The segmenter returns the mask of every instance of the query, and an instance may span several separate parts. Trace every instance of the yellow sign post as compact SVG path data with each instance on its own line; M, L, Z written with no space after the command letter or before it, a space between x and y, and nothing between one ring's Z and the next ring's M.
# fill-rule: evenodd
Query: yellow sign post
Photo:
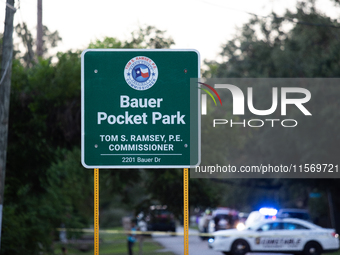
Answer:
M95 167L94 172L94 255L99 255L99 169ZM188 218L189 210L189 199L188 192L189 188L188 181L188 168L184 168L183 177L183 181L184 213L184 255L188 255L189 253L189 232L188 234L189 226L189 216Z
M94 255L99 255L99 170L100 169L96 168L94 170Z
M189 224L188 216L189 212L189 204L188 191L189 187L188 182L188 168L184 168L183 180L183 184L184 190L183 188L184 195L183 193L184 201L184 255L188 255L189 253L189 234L188 236Z

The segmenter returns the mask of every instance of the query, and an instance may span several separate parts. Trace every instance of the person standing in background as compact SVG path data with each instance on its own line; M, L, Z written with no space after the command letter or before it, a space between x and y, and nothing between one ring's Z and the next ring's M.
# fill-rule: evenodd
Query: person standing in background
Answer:
M134 233L136 230L135 226L135 222L131 222L131 226L130 233L129 232L127 240L128 242L128 251L129 255L133 255L133 246L136 241L135 233Z

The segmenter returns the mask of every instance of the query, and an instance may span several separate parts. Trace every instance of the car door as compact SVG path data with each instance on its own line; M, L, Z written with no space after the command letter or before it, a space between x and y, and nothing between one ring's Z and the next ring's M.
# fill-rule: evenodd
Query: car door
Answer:
M308 228L302 225L296 223L290 222L275 222L271 223L267 223L259 227L256 232L257 236L255 239L256 247L255 245L257 251L272 251L276 252L293 251L302 251L305 241L306 233L308 233Z
M302 251L305 243L306 243L306 238L309 234L313 233L312 232L309 228L298 223L292 222L284 222L283 225L283 236L285 239L285 246L286 250L291 251Z
M256 230L255 238L254 239L254 243L252 246L252 250L255 251L281 251L282 249L282 245L280 237L282 233L283 225L281 222L270 222L262 225Z

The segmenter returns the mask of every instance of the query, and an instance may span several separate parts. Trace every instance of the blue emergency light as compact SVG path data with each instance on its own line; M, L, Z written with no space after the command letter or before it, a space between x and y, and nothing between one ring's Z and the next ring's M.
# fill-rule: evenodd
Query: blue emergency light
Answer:
M264 215L267 216L276 216L276 215L278 211L278 210L274 208L270 208L264 207L260 209L259 212Z

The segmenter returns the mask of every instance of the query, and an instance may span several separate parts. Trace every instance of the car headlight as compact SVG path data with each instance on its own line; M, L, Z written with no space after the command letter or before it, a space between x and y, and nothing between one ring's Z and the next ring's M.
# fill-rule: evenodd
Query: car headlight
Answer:
M241 222L237 224L236 229L239 230L244 230L245 228L245 227L244 223L241 223Z

